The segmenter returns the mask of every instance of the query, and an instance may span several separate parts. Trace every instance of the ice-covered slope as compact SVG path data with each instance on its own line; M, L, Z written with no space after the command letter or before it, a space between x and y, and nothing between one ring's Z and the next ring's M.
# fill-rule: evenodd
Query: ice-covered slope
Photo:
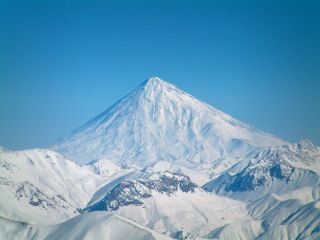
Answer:
M269 194L247 204L247 209L253 220L244 221L227 224L219 228L215 229L207 235L211 239L222 239L243 240L241 239L252 240L256 239L263 240L267 240L271 239L276 240L303 239L320 239L320 201L313 201L309 203L304 203L296 199L280 199L271 194Z
M166 161L157 161L157 162L143 169L142 171L152 173L152 172L169 171L175 173L182 173L190 177L192 181L196 183L197 185L201 186L206 183L211 179L210 176L212 173L211 169L191 169L184 166L183 166Z
M319 170L320 160L320 148L314 145L309 140L302 140L297 143L279 147L266 149L258 154L247 163L247 165L233 173L227 172L203 186L205 190L214 192L242 199L253 199L259 196L270 193L281 194L286 194L287 197L299 196L299 194L289 194L289 192L307 188L311 188L311 191L316 191L320 186L320 174ZM312 193L316 199L320 194ZM308 193L304 192L302 195Z
M13 240L19 239L30 240L56 240L60 239L77 240L125 240L129 239L144 240L167 240L171 238L162 235L125 218L106 212L95 212L81 215L73 218L63 223L49 226L33 225L6 219L0 217L0 239Z
M249 222L235 223L228 224L218 229L214 230L207 236L225 239L318 239L320 236L320 212L319 208L320 196L320 177L319 173L320 157L320 149L307 140L303 140L295 144L268 149L258 154L252 159L243 164L244 168L235 167L232 172L227 172L215 179L204 185L202 189L228 197L242 201L247 204L247 210L254 220Z
M81 163L86 163L104 158L109 159L121 166L127 166L144 167L161 160L173 162L189 168L208 168L213 167L220 171L230 166L253 150L286 143L278 138L247 125L216 109L200 101L170 84L154 76L145 82L132 92L102 113L56 143L52 148L57 151Z
M188 176L165 171L143 175L139 178L132 179L128 178L121 180L112 189L107 187L103 198L93 203L83 211L111 211L123 216L159 232L174 237L191 236L195 237L204 236L213 230L226 224L242 221L251 221L252 219L248 214L243 203L213 194L204 191L193 183Z
M106 178L99 176L69 160L57 153L50 150L42 149L30 149L32 150L18 151L0 150L0 189L1 193L0 202L0 216L22 221L48 224L62 221L78 213L77 209L85 206L93 194L101 184L105 182Z

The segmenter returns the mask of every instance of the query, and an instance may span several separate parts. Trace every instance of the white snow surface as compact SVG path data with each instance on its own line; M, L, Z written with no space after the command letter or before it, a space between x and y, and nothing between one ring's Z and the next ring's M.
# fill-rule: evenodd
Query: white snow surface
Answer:
M58 153L44 149L33 149L21 151L0 151L0 188L1 192L0 205L0 216L10 219L27 222L49 224L63 221L78 213L77 208L85 207L92 195L107 179L95 174L88 170L65 158Z
M33 149L22 151L13 151L0 147L0 239L142 239L222 239L231 240L249 239L320 239L320 148L306 139L292 144L254 128L198 100L174 86L154 76L102 113L56 143L52 148L60 153L44 149Z
M319 239L320 235L320 212L319 208L320 192L320 183L319 166L320 162L319 153L319 148L307 140L302 140L297 143L268 149L258 154L252 159L231 169L232 175L228 171L215 179L204 185L203 188L221 195L242 201L247 204L247 210L254 221L243 222L239 223L232 223L212 231L208 236L224 239Z
M182 230L192 234L194 237L204 237L212 230L230 223L252 220L251 216L247 213L245 204L241 202L209 193L207 193L197 189L195 193L185 193L180 191L170 196L156 192L152 192L152 197L150 198L143 199L143 207L131 205L120 208L117 212L120 215L133 220L156 231L173 236Z
M124 217L132 220L142 225L161 233L175 237L182 233L182 231L195 237L204 237L214 229L221 227L227 224L245 221L252 221L251 217L247 212L245 203L203 191L200 187L193 186L182 191L182 189L173 190L171 178L174 181L183 181L187 180L185 175L177 175L167 171L148 174L137 179L138 174L134 175L130 180L130 175L125 178L121 177L113 187L104 188L104 196L109 193L115 188L119 188L110 195L115 198L110 199L111 207L117 207L114 209L108 209L104 203L99 203L102 199L98 199L91 201L91 205L84 211L112 211ZM168 177L168 181L164 180L162 186L155 184L147 184L148 180L156 183L163 177ZM118 203L127 201L128 205L121 206L117 209ZM124 181L129 181L134 185L120 185ZM162 188L157 188L166 186L169 192L162 192ZM134 196L135 201L132 200ZM118 187L123 186L123 188Z
M213 171L210 169L192 169L176 164L166 161L159 161L143 169L143 171L148 173L165 171L169 171L175 173L182 173L190 177L191 180L195 183L200 186L208 182L213 174Z
M281 145L287 142L243 123L209 105L202 102L172 85L156 77L152 77L126 96L102 113L57 142L52 148L82 164L99 159L110 159L120 166L140 168L148 166L158 161L168 161L188 168L199 169L215 168L221 171L229 167L251 152L266 147Z
M121 168L117 165L111 161L107 159L100 159L100 160L92 162L88 163L90 164L83 165L83 167L88 169L94 173L101 176L106 177L110 177L121 171Z
M13 221L0 217L0 239L13 240L19 239L30 240L55 240L59 239L78 240L125 240L129 239L146 240L167 240L172 238L167 237L125 218L106 212L93 212L80 215L60 224L46 226L26 224L22 222Z

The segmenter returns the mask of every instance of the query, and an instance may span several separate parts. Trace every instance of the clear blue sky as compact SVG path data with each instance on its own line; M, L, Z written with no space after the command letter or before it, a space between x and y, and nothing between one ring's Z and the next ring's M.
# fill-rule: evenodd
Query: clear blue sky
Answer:
M33 1L0 0L0 145L14 149L44 146L61 137L99 113L129 92L150 76L157 75L206 102L247 123L291 141L306 137L320 145L320 1L231 1L225 0L195 1L67 1Z

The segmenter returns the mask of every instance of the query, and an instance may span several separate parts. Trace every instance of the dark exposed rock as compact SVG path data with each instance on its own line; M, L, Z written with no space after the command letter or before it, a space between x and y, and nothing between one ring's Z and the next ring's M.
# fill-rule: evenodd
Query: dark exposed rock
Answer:
M74 208L60 195L55 195L50 197L41 191L35 186L32 183L28 182L22 182L17 185L15 193L18 200L26 199L30 205L37 207L41 207L47 209L53 208L62 207L66 209L70 208Z
M225 190L228 191L236 192L237 191L243 192L244 191L251 191L255 190L258 186L263 186L266 181L267 180L263 177L259 179L256 179L255 176L251 175L248 173L240 177L238 177L238 176L234 178L231 184L227 185L226 184Z
M257 165L249 166L239 173L233 176L230 176L226 184L224 189L227 191L236 192L253 191L257 189L258 187L270 184L274 181L277 180L288 182L290 181L290 177L294 171L294 168L285 163L280 164L272 164L260 165L262 166Z
M145 185L149 188L157 191L161 193L164 193L171 194L179 190L179 189L184 192L194 192L194 189L198 186L192 182L191 181L189 177L180 173L172 173L168 171L164 171L166 172L155 173L150 175L147 179L138 181Z
M130 205L143 205L142 199L148 198L152 196L152 191L156 191L160 193L169 195L174 193L180 190L184 192L193 192L197 186L192 182L189 177L182 174L167 172L169 171L154 173L146 177L136 180L129 180L127 179L122 181L115 187L109 192L106 195L102 200L84 210L85 211L97 211L101 210L112 211L118 210L120 207Z
M139 199L151 197L150 190L142 184L138 182L130 180L123 180L105 196L103 200L92 206L89 211L95 211L99 210L114 211L118 209L123 206L132 205L140 205L144 204Z

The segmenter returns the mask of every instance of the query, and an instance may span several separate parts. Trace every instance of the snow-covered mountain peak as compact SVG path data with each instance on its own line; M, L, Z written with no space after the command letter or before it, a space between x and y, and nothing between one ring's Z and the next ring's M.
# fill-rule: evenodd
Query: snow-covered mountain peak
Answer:
M149 91L164 88L169 85L169 83L163 80L156 76L153 76L146 80L142 85L145 91Z
M189 94L179 89L179 88L172 84L163 80L158 77L151 77L140 85L139 87L134 90L131 94L136 96L138 99L140 107L148 111L154 106L154 107L162 105L162 106L167 107L170 105L188 105L196 107L208 107ZM219 111L211 106L212 110Z
M156 77L153 77L143 83L130 93L105 111L82 126L55 144L53 149L80 163L87 163L93 160L109 159L121 167L129 167L142 168L150 165L158 161L169 161L192 169L217 168L223 170L253 151L266 147L281 145L287 142L243 123L186 93L175 86Z
M197 188L197 185L192 182L188 176L181 173L173 173L168 171L164 171L162 172L158 172L150 174L146 179L138 180L142 183L149 188L159 192L161 193L165 193L169 195L179 190L183 192L194 192L195 188Z
M295 145L298 145L299 148L303 149L316 148L316 145L315 145L311 142L312 141L306 138L299 140L297 144Z
M290 182L294 182L298 185L298 181L311 185L315 183L315 179L319 179L320 171L319 165L320 163L320 148L314 145L309 141L302 140L296 143L267 149L261 152L251 159L243 169L239 169L237 173L231 175L227 172L222 175L218 178L207 184L203 187L206 189L215 188L220 190L222 185L227 192L236 192L253 191L264 186L270 186L279 180L287 184Z
M142 108L145 105L152 104L156 105L160 104L168 97L168 93L172 91L177 91L178 89L173 85L165 81L164 81L157 77L151 77L140 85L137 89L133 91L133 95L136 95L138 98L139 104Z
M197 236L204 236L213 229L223 226L228 223L239 220L249 220L252 218L248 215L243 203L218 196L214 194L206 192L191 182L188 176L167 171L163 171L142 175L138 178L125 179L119 178L120 182L112 188L107 188L103 197L87 207L83 212L106 211L116 212L119 215L130 219L143 225L177 239L202 239Z
M194 193L196 189L200 189L197 185L192 182L189 177L183 174L178 173L174 173L167 171L157 172L145 175L135 180L131 179L124 179L122 180L105 194L104 198L100 201L96 202L85 209L84 211L111 210L113 211L118 209L121 207L131 205L143 205L142 199L148 198L152 197L154 193L163 194L169 196L178 192L190 193Z
M320 148L312 143L310 140L304 139L296 143L270 148L260 153L253 159L251 161L252 164L260 164L258 165L267 164L284 164L299 168L311 170L319 173L320 175L320 170L319 166L320 162Z
M94 173L101 176L105 177L109 177L115 174L121 170L121 168L117 165L111 161L107 159L102 159L100 160L96 160L91 162L87 164L82 166L83 167L88 169Z

